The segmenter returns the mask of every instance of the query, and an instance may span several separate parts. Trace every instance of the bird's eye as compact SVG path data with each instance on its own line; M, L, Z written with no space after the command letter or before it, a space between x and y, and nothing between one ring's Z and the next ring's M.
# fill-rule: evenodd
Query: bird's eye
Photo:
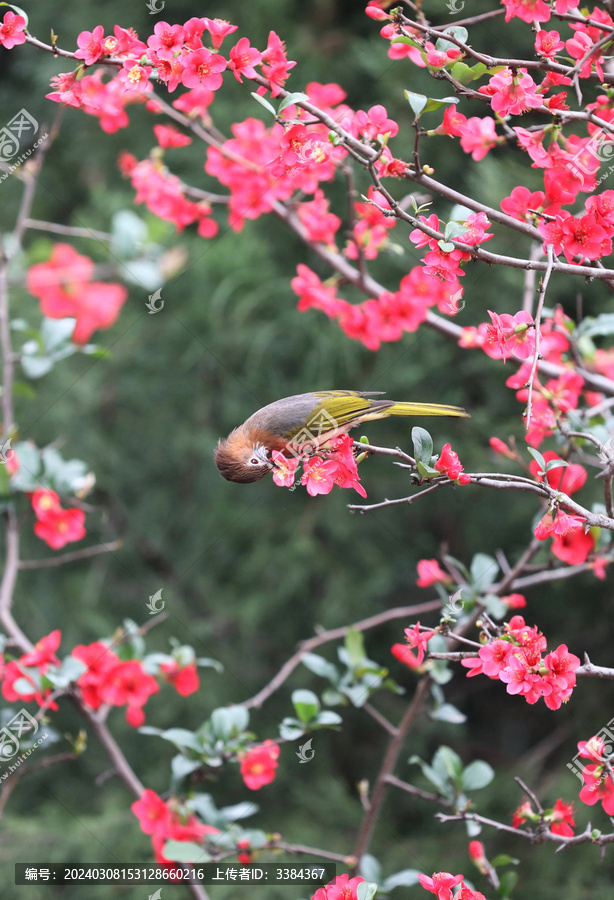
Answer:
M254 465L258 465L260 464L260 460L258 458L254 457L253 456L250 460L250 464Z

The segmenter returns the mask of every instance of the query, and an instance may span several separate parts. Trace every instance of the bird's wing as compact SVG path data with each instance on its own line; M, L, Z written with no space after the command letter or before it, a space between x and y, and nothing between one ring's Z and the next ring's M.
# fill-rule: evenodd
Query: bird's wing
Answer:
M346 426L358 419L372 408L374 402L392 406L391 403L370 400L367 395L356 391L337 391L315 392L315 397L321 400L314 410L313 416L319 416L325 422L327 417L331 417L329 430Z

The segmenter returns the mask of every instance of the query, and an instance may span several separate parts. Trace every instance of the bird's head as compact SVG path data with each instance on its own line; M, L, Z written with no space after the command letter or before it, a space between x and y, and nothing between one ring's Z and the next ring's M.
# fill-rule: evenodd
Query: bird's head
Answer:
M273 468L268 449L263 443L255 441L246 435L233 432L228 439L219 441L214 456L215 463L223 477L230 481L242 483L254 482L262 478Z

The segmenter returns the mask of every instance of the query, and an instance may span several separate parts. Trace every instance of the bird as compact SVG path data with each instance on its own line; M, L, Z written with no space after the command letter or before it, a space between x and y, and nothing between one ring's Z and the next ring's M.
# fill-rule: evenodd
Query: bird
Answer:
M323 390L294 395L273 402L256 411L241 425L234 429L226 439L219 439L214 455L215 464L223 477L231 482L250 483L259 480L276 466L270 456L273 451L285 451L295 456L302 456L322 448L330 439L366 422L393 416L444 416L469 417L468 413L461 407L431 403L405 402L371 398L381 396L385 392L365 392L346 390Z

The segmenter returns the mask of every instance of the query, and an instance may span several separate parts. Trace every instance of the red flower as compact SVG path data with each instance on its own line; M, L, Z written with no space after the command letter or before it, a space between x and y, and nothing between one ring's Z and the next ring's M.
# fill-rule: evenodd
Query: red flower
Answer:
M59 508L50 508L43 511L34 525L34 534L55 550L60 549L70 542L74 542L83 539L86 535L86 530L84 526L85 512L76 508L63 509Z
M218 18L212 19L205 17L201 20L211 36L212 45L215 50L218 50L226 36L236 31L238 26L233 25L226 21Z
M147 44L150 49L154 50L159 58L168 60L172 60L175 54L182 50L185 37L185 31L183 27L179 25L170 25L166 22L157 22L154 27L154 34L147 39Z
M559 834L568 837L572 837L574 833L573 830L575 823L573 816L573 803L566 803L560 799L557 799L553 808L552 812L548 818L551 822L550 829L552 833Z
M451 445L448 443L443 447L439 458L434 467L438 471L448 476L450 480L455 481L459 484L466 484L470 482L470 478L467 474L463 474L463 467L456 452L451 449Z
M277 760L280 753L280 747L268 738L264 743L249 750L242 758L240 769L244 782L249 789L257 790L270 783L274 780L276 770L278 765Z
M138 711L146 703L150 695L158 691L159 687L155 679L150 675L146 673L141 662L137 660L121 661L104 672L100 685L100 695L103 701L112 705L121 706L128 704L127 717L128 723L135 727L143 723L143 715Z
M554 556L561 560L569 565L577 565L585 562L588 556L594 548L595 542L593 535L589 532L585 534L584 530L580 528L572 531L569 531L562 535L555 535L553 541L551 548Z
M453 900L451 888L462 882L464 876L461 874L454 876L446 872L439 872L430 877L421 873L418 876L421 886L426 890L436 895L439 900Z
M527 74L527 70L522 68L515 70L507 69L491 77L487 87L479 89L483 93L491 94L491 108L501 116L521 114L530 109L541 107L543 103L543 97L537 93L537 86L531 76Z
M156 124L153 128L157 140L160 147L164 149L187 146L192 143L192 139L175 128L171 126L167 126L160 124Z
M100 692L100 685L105 673L121 662L116 654L103 642L95 642L89 645L78 645L73 648L72 656L84 663L89 668L78 678L77 683L84 701L88 706L95 710L104 702Z
M417 649L417 657L416 661L417 665L421 665L424 659L427 648L428 641L434 636L434 630L421 631L419 621L414 626L406 628L404 632L407 641L410 647Z
M26 671L22 669L17 661L10 661L6 666L2 683L2 695L8 702L20 701L25 703L35 701L42 707L45 697L50 693L50 689L42 693L30 674ZM24 680L32 686L32 691L28 693L18 692L14 689L14 685L17 680Z
M214 54L205 48L201 48L189 54L185 60L185 66L181 77L182 85L191 88L202 87L212 91L216 90L221 86L223 79L221 73L226 69L226 60L220 55Z
M356 900L357 896L356 892L358 885L364 881L363 876L356 876L350 879L349 875L345 873L339 876L336 876L332 882L324 887L317 890L311 900Z
M105 54L104 41L104 29L102 25L97 25L92 32L84 31L79 34L77 38L77 43L79 48L74 55L76 59L82 59L86 66L92 65L96 62Z
M290 69L296 65L295 61L287 60L285 44L274 31L270 31L268 39L267 48L261 55L262 62L267 64L262 66L262 73L268 80L271 86L271 94L274 98L279 94L279 90L286 82ZM258 89L258 93L263 94L267 90L262 87Z
M49 489L39 489L32 494L31 503L37 518L43 518L47 513L57 511L61 509L59 496L56 492Z
M230 57L229 64L237 80L242 81L242 76L251 79L255 77L257 73L254 67L261 62L261 53L255 48L250 46L249 39L245 37L240 39L236 45L230 50L229 57Z
M140 799L136 801L131 805L131 809L139 821L141 829L145 834L165 836L171 823L171 814L167 805L153 790L145 789L141 795Z
M484 347L486 353L495 358L503 358L504 363L511 354L520 359L527 359L534 353L535 343L535 332L533 326L533 317L528 313L522 310L514 315L504 314L498 314L488 310L492 325L487 325L487 342Z
M556 54L564 48L565 44L561 41L559 32L555 30L551 31L540 30L537 34L535 42L535 49L537 54L544 57L552 59L556 56Z
M306 485L308 493L313 497L319 494L328 494L333 488L339 467L337 463L332 460L324 461L320 456L315 456L305 462L303 466L303 475L301 480L301 484Z
M164 680L173 685L177 691L182 696L187 696L197 691L200 685L196 663L182 667L175 661L172 663L162 663L160 667Z
M11 49L15 46L26 42L26 36L24 32L26 21L24 17L15 14L9 10L4 17L3 22L0 26L0 45L7 49Z
M417 562L418 579L416 585L424 588L429 587L436 583L451 583L451 576L441 568L436 559L422 559Z
M40 639L35 645L33 650L25 654L20 657L20 664L27 666L33 666L44 667L42 671L46 670L48 663L60 664L56 653L61 641L61 631L56 629L46 636Z
M461 146L464 152L468 154L470 153L475 161L479 161L485 157L489 150L497 144L499 139L496 133L494 119L490 117L470 117L465 123L458 125L461 132Z
M412 652L406 644L396 643L391 648L392 655L400 662L413 670L418 669L422 664Z

